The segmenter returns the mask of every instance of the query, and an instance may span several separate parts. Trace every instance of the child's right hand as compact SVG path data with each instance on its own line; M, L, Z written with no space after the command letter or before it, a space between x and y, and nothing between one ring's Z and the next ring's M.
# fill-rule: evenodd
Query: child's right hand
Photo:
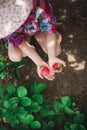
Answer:
M59 58L56 57L52 59L49 59L49 65L54 72L54 73L58 72L62 72L62 67L66 67L66 63L62 60Z
M41 79L45 78L49 80L53 80L54 78L54 73L51 69L48 64L43 61L43 62L40 63L37 67L37 71L38 75Z

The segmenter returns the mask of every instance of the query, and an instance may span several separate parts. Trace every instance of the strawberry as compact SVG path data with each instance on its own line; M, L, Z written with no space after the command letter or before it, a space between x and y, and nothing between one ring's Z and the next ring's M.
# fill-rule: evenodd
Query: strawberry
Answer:
M54 63L52 67L56 72L56 70L61 71L62 69L62 64L56 63L55 64Z
M41 74L44 75L46 75L50 73L50 71L47 67L43 67L41 70Z

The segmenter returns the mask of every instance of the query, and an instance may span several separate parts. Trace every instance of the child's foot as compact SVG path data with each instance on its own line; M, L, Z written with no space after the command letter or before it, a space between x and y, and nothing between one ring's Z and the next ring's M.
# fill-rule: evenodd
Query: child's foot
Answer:
M63 39L63 37L60 33L56 31L56 37L57 41L56 50L56 56L60 55L61 51L61 45L60 44L62 43Z
M60 47L60 43L61 44L63 40L63 36L57 31L56 31L57 43Z

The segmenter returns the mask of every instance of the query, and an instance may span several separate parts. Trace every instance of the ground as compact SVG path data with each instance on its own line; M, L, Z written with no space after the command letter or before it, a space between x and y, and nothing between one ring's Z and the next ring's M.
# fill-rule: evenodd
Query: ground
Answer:
M43 80L40 79L37 75L36 71L36 67L31 60L27 59L28 60L27 65L21 69L20 70L21 80L19 81L16 80L15 77L13 77L7 76L6 80L0 80L1 83L5 86L11 83L15 84L15 86L22 85L26 85L24 86L29 87L31 83L35 81L38 83L40 83L41 82L46 84L47 86L47 88L45 92L44 93L47 99L54 100L58 100L63 96L68 95L73 98L75 98L76 102L77 102L81 109L85 114L87 117L87 10L86 12L87 6L87 1L85 0L61 0L58 1L54 0L50 0L52 3L53 9L55 14L57 18L57 22L59 31L64 35L64 40L62 44L62 52L60 56L62 59L66 61L67 67L62 70L64 71L60 74L56 74L55 78L53 81L49 81L45 79ZM38 52L39 52L44 59L46 59L46 54L44 57L44 54L38 46ZM6 49L5 55L7 55L7 51Z

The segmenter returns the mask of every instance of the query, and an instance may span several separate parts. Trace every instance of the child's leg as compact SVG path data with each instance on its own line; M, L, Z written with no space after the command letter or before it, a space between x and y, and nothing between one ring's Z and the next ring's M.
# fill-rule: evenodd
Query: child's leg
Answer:
M22 58L22 52L19 48L13 47L9 44L8 45L8 56L11 61L15 62L19 62Z
M44 77L49 80L53 80L54 78L54 73L50 68L48 64L44 61L43 60L38 54L35 50L34 47L30 46L32 45L27 44L27 41L22 42L19 46L20 50L25 54L27 55L25 56L27 56L36 64L37 68L37 72L39 76L39 77L43 79L43 77Z
M42 60L42 59L37 53L34 48L35 47L33 47L30 45L28 45L30 44L25 41L23 41L17 48L13 47L9 44L8 47L8 55L10 60L14 62L17 62L21 60L22 58L23 56L24 58L24 54L30 58L37 66L37 72L40 78L43 78L44 77L49 80L53 80L54 79L54 75L53 71L50 70L49 65ZM49 69L49 73L46 74L42 74L41 71L42 68L40 67L47 67Z
M59 63L64 65L62 66L66 66L65 62L59 58L56 57L61 53L60 40L60 36L58 40L56 34L52 34L51 36L51 34L39 32L39 33L35 35L35 37L39 44L42 48L48 55L48 62L51 68L54 68L52 67L55 63L59 64ZM62 41L62 38L61 39Z
M47 34L40 31L41 32L36 33L35 36L36 39L38 43L43 50L44 52L48 54L47 49L46 38ZM60 43L62 40L63 39L57 36L57 39L55 39L56 47L56 51L55 49L56 53L56 57L57 56L61 53L61 48Z
M41 32L38 32L34 35L36 40L44 52L47 53L46 45L45 42L46 38L46 34L40 31Z

